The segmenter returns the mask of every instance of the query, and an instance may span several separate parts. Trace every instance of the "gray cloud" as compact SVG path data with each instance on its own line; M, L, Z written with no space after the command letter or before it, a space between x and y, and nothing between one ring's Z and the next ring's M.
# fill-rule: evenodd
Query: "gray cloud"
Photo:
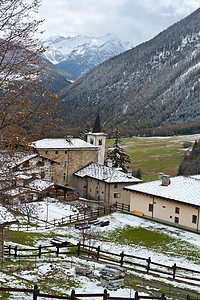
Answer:
M39 13L39 17L45 20L43 27L45 31L44 38L54 35L64 35L64 36L81 34L92 35L103 35L109 32L114 33L122 39L126 41L129 41L136 45L151 38L157 34L182 18L188 15L199 7L199 0L128 0L103 0L99 1L91 0L42 0L42 4Z

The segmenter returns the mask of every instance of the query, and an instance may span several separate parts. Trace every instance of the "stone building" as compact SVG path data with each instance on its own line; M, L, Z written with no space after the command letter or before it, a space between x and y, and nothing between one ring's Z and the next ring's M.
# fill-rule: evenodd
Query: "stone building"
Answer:
M92 144L86 142L78 138L66 137L68 138L47 138L34 142L34 146L41 155L59 163L53 166L52 176L51 181L58 184L63 185L68 185L74 187L74 180L73 173L87 165L92 162L98 162L99 148Z
M130 205L130 200L129 193L123 189L123 187L132 184L136 184L142 181L141 180L132 176L131 174L127 174L120 170L116 168L106 166L94 163L89 164L89 165L74 173L75 178L75 188L84 198L98 200L102 203L110 205L116 202L124 203Z

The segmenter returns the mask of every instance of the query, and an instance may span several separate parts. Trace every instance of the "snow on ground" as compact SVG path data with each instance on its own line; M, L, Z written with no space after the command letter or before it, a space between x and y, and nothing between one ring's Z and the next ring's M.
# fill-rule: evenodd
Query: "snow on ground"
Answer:
M200 235L173 227L161 224L132 215L116 212L110 215L102 217L101 220L109 220L110 224L105 227L96 226L94 230L96 230L102 235L106 235L109 230L113 231L114 229L128 225L135 227L141 227L150 230L167 234L179 241L186 241L191 244L191 247L194 247L197 254L198 255L200 248ZM92 243L95 247L100 245L101 249L116 253L120 253L124 250L124 253L146 258L151 257L152 261L170 266L172 266L176 262L177 266L200 271L199 264L195 263L195 259L190 260L185 256L176 255L173 250L169 253L165 252L165 253L157 251L157 249L149 249L145 247L137 245L122 245L114 243L110 241L104 242L100 242L99 240ZM52 220L57 219L77 213L77 207L54 199L49 198L44 201L35 203L36 207L35 211L39 219L46 220L48 214L48 220ZM95 291L95 293L102 293L104 288L100 286L100 282L95 278L91 280L84 276L76 276L74 269L76 264L85 264L89 267L97 272L102 268L102 264L86 261L76 257L71 258L71 260L73 267L67 270L79 283L79 287L75 289L77 293L90 293ZM32 281L37 282L39 277L49 273L50 264L55 264L62 268L62 263L56 263L56 258L53 255L52 261L54 262L41 264L39 259L36 273L31 273L27 271L22 271L21 276ZM82 237L80 231L73 226L59 227L54 228L53 232L59 236L66 237L72 243L76 244ZM131 289L126 288L115 291L109 291L112 296L114 295L126 297L130 297ZM160 282L164 282L166 285L185 288L183 289L192 288L188 285L170 281L167 279L160 279ZM135 274L142 278L150 280L154 278L150 275L143 275L135 273ZM47 238L44 244L49 245L51 240L50 238ZM68 294L72 291L66 291L64 286L61 291ZM196 292L200 293L200 288L196 288ZM36 241L35 246L37 247L40 243ZM52 229L48 229L46 231L51 233ZM27 300L32 298L23 298Z

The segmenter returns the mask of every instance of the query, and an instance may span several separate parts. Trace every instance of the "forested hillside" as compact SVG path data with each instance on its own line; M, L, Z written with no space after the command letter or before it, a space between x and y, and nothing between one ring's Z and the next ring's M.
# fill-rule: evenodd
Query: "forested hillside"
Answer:
M170 134L198 132L200 123L200 103L199 99L200 89L199 75L200 67L200 8L191 15L170 27L151 40L106 61L83 76L74 83L62 91L62 116L63 120L62 128L71 132L76 133L82 129L88 121L92 122L95 117L97 109L99 109L103 123L104 131L111 134L116 125L119 125L122 135L126 136L139 134L142 135Z
M190 154L185 156L179 167L178 174L179 175L193 175L200 174L200 141L196 141L193 146L192 150Z

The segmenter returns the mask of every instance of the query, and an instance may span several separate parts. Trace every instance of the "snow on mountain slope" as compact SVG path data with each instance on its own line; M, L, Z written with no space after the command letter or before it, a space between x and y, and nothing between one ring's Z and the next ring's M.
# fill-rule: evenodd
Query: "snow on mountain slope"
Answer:
M93 37L95 36L78 35L74 37L53 36L46 40L42 42L47 51L44 54L47 59L54 64L59 64L58 66L62 69L74 74L77 76L80 76L92 68L108 59L125 51L131 48L131 45L122 41L118 39L118 37L112 34L108 34L104 36Z

